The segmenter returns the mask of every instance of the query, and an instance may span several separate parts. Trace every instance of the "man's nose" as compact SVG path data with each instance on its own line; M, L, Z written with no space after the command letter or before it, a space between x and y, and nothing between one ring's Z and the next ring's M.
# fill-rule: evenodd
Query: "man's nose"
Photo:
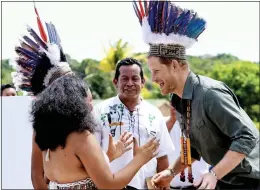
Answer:
M129 80L128 80L127 84L128 86L132 86L133 85L133 81L131 79Z

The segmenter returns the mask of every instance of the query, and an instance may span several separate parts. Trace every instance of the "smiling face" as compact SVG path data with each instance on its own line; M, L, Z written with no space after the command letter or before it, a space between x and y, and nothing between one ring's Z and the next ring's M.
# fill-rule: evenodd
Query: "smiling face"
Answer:
M148 58L148 66L151 72L152 77L152 81L156 83L160 86L161 93L162 95L166 95L170 93L174 92L177 83L176 78L177 78L176 75L175 69L176 70L174 65L176 61L174 60L170 61L166 64L161 63L161 61L159 57L156 57L152 56Z
M139 98L139 96L141 92L141 90L144 86L144 79L142 79L140 74L141 72L140 68L138 65L134 64L132 65L122 65L119 69L119 74L120 72L118 79L114 79L113 82L118 90L121 97L126 99Z

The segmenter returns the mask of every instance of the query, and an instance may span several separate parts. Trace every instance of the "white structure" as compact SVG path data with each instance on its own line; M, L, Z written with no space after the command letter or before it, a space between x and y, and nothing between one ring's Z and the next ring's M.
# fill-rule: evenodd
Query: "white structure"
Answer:
M18 96L14 97L2 97L1 107L2 123L2 189L33 189L31 181L31 158L32 136L32 127L30 121L29 114L31 102L31 97L22 96Z

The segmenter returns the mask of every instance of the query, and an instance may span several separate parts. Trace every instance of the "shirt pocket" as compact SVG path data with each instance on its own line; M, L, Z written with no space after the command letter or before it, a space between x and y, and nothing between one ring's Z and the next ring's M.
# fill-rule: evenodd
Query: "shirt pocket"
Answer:
M204 122L202 118L198 119L197 118L195 122L194 123L194 127L192 127L191 133L191 138L195 143L198 147L199 149L204 146L205 146L205 142L206 144L210 139L210 134L211 134L209 130Z

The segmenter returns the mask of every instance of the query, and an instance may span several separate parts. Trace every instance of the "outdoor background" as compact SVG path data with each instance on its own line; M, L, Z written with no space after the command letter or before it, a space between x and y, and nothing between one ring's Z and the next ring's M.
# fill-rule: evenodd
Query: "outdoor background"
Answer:
M143 97L158 107L162 107L169 98L161 95L158 86L151 82L151 76L146 63L148 46L143 43L142 39L141 28L133 10L131 3L126 2L102 3L98 2L94 3L50 2L36 2L42 21L52 21L56 26L61 38L64 49L72 69L89 85L96 103L102 100L116 95L116 90L112 83L116 63L120 60L126 57L133 57L139 60L143 64L145 77L147 82L142 92ZM182 7L194 9L201 16L208 21L208 26L204 33L200 36L197 44L187 51L190 65L193 72L213 78L224 82L234 91L238 98L241 105L259 128L259 104L260 100L259 91L259 3L231 2L176 2L176 4ZM6 2L2 4L2 46L1 79L2 84L12 83L11 74L13 68L8 64L9 60L14 58L14 48L18 41L20 35L25 33L26 30L24 26L27 24L31 26L37 31L36 26L36 18L34 14L33 5L31 2ZM18 95L23 95L20 91Z

